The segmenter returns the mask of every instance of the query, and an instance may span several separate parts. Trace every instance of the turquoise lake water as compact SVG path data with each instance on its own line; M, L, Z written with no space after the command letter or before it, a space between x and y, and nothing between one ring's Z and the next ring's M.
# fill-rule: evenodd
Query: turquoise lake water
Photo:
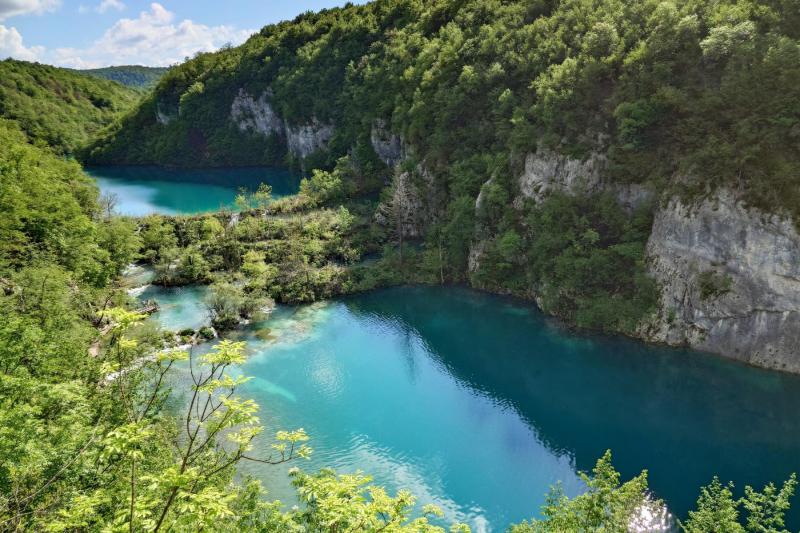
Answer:
M255 377L240 392L258 401L268 431L303 427L312 436L313 458L298 465L309 471L329 466L346 473L361 468L392 490L406 487L419 496L419 503L436 503L444 509L447 519L467 521L477 531L503 531L508 525L537 514L549 486L560 480L569 495L582 489L575 472L590 469L607 448L614 452L614 464L627 479L648 468L652 490L680 518L693 506L700 488L716 474L740 487L782 481L793 471L800 471L800 378L746 367L709 355L649 346L624 339L577 335L560 327L528 304L460 288L400 287L303 307L279 307L270 320L235 334L248 342L250 357L242 372ZM241 469L262 479L272 497L291 502L293 493L283 468L249 465ZM185 307L162 307L161 319L174 326L190 325L198 296L198 292L167 293L172 302L184 299ZM788 526L800 528L797 501ZM148 296L162 298L154 289Z
M97 181L101 194L115 194L118 200L116 212L123 215L140 216L154 213L169 214L194 214L232 207L239 188L256 189L261 182L272 186L274 198L296 193L299 186L299 178L286 170L266 167L213 169L171 169L143 166L115 166L111 167L90 167L85 170Z

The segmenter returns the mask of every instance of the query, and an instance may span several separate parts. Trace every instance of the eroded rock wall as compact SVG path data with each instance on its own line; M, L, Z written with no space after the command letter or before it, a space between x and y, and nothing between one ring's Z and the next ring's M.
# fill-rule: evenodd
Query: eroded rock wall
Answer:
M274 133L284 136L284 122L274 110L269 101L269 96L267 92L262 93L257 99L241 88L231 105L231 118L241 131L251 131L268 136Z
M521 198L529 198L538 202L554 191L571 193L588 192L595 192L602 186L602 174L607 164L606 156L600 152L592 152L586 159L577 159L557 153L549 149L539 147L538 152L526 154L524 170L518 181Z
M370 139L372 147L379 159L385 163L389 168L393 168L407 157L405 145L401 137L391 132L384 120L378 119L373 124L370 133Z
M328 145L335 131L333 125L322 123L314 118L309 124L292 124L281 118L272 105L270 91L265 91L257 98L241 88L232 102L230 117L241 131L250 131L266 136L277 134L285 139L289 152L301 160L318 151L327 149Z
M800 373L800 236L791 220L746 208L730 191L723 190L696 205L687 205L676 199L671 200L657 211L651 236L647 245L648 269L662 288L660 306L657 316L640 329L641 336L647 340L691 347L716 353L755 365Z
M541 146L535 151L525 156L524 169L517 179L518 193L512 201L514 208L521 209L526 201L541 202L550 194L557 192L572 194L589 194L606 192L613 195L622 207L631 211L651 201L654 196L652 190L642 184L619 184L609 182L605 177L608 160L601 147L582 158L571 157ZM474 273L480 268L481 260L487 246L487 242L492 236L488 228L478 226L476 230L475 238L469 253L469 273ZM491 179L484 184L476 201L476 213L481 207L486 187L492 183Z
M332 125L321 123L315 119L309 124L294 126L285 121L285 134L289 151L298 158L303 159L318 151L327 149L328 144L334 133L334 129Z

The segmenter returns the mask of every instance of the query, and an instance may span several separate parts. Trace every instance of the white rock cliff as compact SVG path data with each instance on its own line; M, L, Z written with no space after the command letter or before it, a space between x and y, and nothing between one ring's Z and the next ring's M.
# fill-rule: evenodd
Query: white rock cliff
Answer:
M656 212L653 230L647 246L649 270L662 287L660 309L657 317L641 329L641 336L648 340L692 347L730 357L755 365L800 373L800 235L792 221L746 208L731 192L723 190L696 205L688 206L675 198ZM722 285L718 294L703 295L702 276L709 276Z
M296 157L302 160L318 151L326 149L334 133L334 126L322 123L315 119L307 124L294 125L281 118L270 103L271 97L270 92L264 91L257 99L242 88L238 93L232 101L230 117L241 131L251 131L266 136L276 134L286 139L287 148Z

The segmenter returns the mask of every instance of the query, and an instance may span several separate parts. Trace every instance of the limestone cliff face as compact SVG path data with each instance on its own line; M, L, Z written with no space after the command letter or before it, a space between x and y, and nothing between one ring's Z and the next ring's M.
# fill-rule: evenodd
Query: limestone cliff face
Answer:
M600 146L583 159L568 156L544 147L539 147L536 152L526 154L524 169L517 179L518 193L513 201L514 208L521 209L526 199L538 203L554 192L559 192L571 194L604 192L612 194L624 209L631 211L652 200L653 196L652 191L645 186L637 184L619 184L607 182L604 174L607 167L607 158ZM469 273L474 273L479 269L482 256L491 237L489 229L478 226L469 254ZM493 182L490 178L484 185L476 201L476 212L480 209L486 187Z
M530 153L526 156L524 171L518 181L521 198L529 198L539 202L551 192L558 191L572 193L597 191L601 185L602 173L605 169L607 164L606 156L600 152L592 152L587 158L582 160L569 157L544 148L539 148L536 153Z
M468 273L472 274L476 272L480 269L482 259L485 253L489 240L492 236L489 228L477 222L475 229L475 234L468 253ZM476 219L480 220L478 215L484 206L487 188L493 184L495 178L489 178L482 186L475 203L475 207Z
M393 168L406 158L406 150L405 145L401 137L391 132L384 120L378 119L373 123L370 134L371 145L381 161L383 161L388 167Z
M257 98L241 88L232 103L230 117L241 131L251 131L266 136L276 134L286 139L287 148L296 157L302 160L317 151L326 149L334 133L333 125L322 123L315 119L307 124L294 125L281 118L270 103L272 97L269 91L265 91Z
M745 207L731 191L721 190L712 197L693 205L687 205L676 199L665 201L656 211L653 229L647 245L648 271L658 283L661 291L658 312L636 332L643 340L690 347L719 354L759 366L800 373L800 234L792 221ZM513 204L520 208L525 199L540 201L552 192L610 192L624 208L633 209L652 199L653 193L644 186L611 184L604 179L606 160L602 153L590 154L586 159L578 160L547 150L540 150L526 157L524 171L518 178L519 194ZM486 228L478 227L469 257L470 272L476 272L491 236ZM476 203L476 210L481 209L482 193Z
M329 124L324 124L314 119L311 123L303 125L298 125L294 126L285 121L285 133L287 141L287 146L290 152L298 158L303 159L316 152L327 148L329 142L333 136L334 130L333 126Z
M662 288L660 307L657 317L640 329L643 339L675 345L686 345L737 359L755 365L800 373L800 236L792 221L745 208L730 191L720 191L713 197L690 207L674 198L657 211L647 250L650 271Z
M167 125L173 121L178 115L178 109L168 105L165 103L157 100L156 105L156 120L159 124L163 125Z
M280 135L284 135L284 123L271 106L268 93L264 92L256 99L241 88L231 105L231 118L241 131L253 131L267 136L276 133Z
M549 194L556 191L573 194L584 193L599 193L603 192L612 194L625 209L632 210L644 204L652 199L652 193L647 187L637 184L620 184L607 181L604 174L608 163L605 153L599 148L582 159L567 156L541 146L535 153L530 153L526 156L524 170L518 180L520 194L515 201L518 207L523 199L531 199L538 203Z

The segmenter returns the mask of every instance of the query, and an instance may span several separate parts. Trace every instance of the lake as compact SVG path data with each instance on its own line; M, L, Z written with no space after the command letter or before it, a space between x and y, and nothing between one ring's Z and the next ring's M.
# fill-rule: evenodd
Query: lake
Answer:
M577 335L547 318L527 303L461 288L445 287L397 287L307 306L279 308L268 321L235 334L248 342L249 358L242 372L255 378L240 391L260 404L267 431L302 427L312 436L313 458L298 465L309 471L329 466L346 473L360 468L393 491L407 487L419 497L419 504L435 503L442 507L448 520L464 520L477 531L503 531L508 525L538 514L549 486L561 480L567 494L575 495L583 488L575 472L590 469L607 448L613 450L614 462L625 480L648 468L651 488L681 518L694 504L700 487L716 475L736 483L739 495L746 483L760 487L768 481L781 482L800 467L800 377L751 368L706 354L651 346L619 338ZM271 496L291 503L293 492L285 475L286 468L245 464L241 471L261 477ZM197 292L172 292L172 303L183 293L187 305L163 307L161 319L175 327L198 324ZM793 529L800 527L797 500L788 525ZM158 290L152 289L147 296L159 298Z
M89 167L85 171L95 179L102 194L114 194L117 200L116 212L123 215L142 216L155 213L166 214L194 214L234 207L234 201L239 189L244 188L253 191L263 182L273 187L273 197L277 198L298 192L300 178L287 170L267 167L208 169L170 169L146 166L115 166L110 167Z

